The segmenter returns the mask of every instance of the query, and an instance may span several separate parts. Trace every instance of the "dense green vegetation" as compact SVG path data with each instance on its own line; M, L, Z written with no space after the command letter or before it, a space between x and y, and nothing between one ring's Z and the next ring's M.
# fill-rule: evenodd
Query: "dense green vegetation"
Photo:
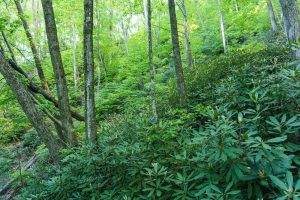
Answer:
M79 144L66 146L60 151L60 161L54 161L44 143L26 116L5 79L1 77L0 100L0 189L11 177L18 177L11 187L16 189L13 199L167 199L222 199L226 200L243 199L300 199L300 109L300 67L299 58L290 52L298 49L297 41L287 43L280 6L277 1L272 1L278 27L277 34L272 29L267 4L264 0L238 1L238 10L234 1L227 0L221 1L221 9L225 23L226 47L225 53L220 30L219 12L217 1L185 0L193 64L189 66L186 59L183 19L179 0L176 5L178 29L185 82L187 105L183 106L179 103L180 96L177 89L175 63L173 56L168 7L168 1L152 0L152 26L156 97L157 121L153 117L149 68L147 31L144 14L143 1L109 1L95 0L94 11L95 94L96 101L97 143L93 144L86 140L84 122L74 120L74 128ZM55 16L71 107L78 113L84 113L84 88L83 1L67 0L53 0ZM30 82L41 86L34 64L34 60L23 27L13 1L6 0L1 2L0 29L7 37L14 51L9 52L2 37L0 43L4 47L7 59L15 56L19 66L31 76ZM56 86L50 57L48 50L42 11L38 1L22 1L26 18L32 31L51 94L56 97ZM36 95L39 110L47 110L54 116L59 116L58 110L41 95ZM31 169L19 175L18 166L37 154L38 159ZM29 80L18 75L25 85ZM50 130L58 130L52 125ZM77 67L74 76L75 62Z

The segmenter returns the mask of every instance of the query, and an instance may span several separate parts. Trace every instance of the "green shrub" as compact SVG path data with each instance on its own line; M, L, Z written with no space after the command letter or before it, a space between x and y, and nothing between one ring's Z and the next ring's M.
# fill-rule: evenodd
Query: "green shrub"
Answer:
M119 114L113 113L107 116L101 123L99 131L99 148L96 150L86 145L79 148L64 150L64 158L60 168L49 167L45 169L43 163L33 171L32 176L28 181L28 185L17 199L31 198L36 199L193 199L274 199L278 197L282 199L299 198L299 173L300 161L299 134L300 127L299 102L300 73L296 63L284 64L289 59L287 55L274 49L267 49L263 48L253 52L241 51L228 53L229 63L226 57L221 57L209 62L209 66L216 66L201 73L193 73L194 68L190 73L193 84L199 83L198 87L190 91L190 109L172 109L162 112L161 119L158 124L152 124L149 115L149 109L142 110L137 107L129 106ZM203 69L201 64L197 70Z

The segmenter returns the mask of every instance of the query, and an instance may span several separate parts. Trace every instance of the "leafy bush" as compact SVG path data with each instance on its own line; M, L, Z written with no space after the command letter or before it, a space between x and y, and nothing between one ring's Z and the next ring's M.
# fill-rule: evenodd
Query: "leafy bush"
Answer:
M273 199L299 199L299 167L300 163L299 150L299 134L300 127L299 102L300 73L296 63L288 64L282 62L289 57L269 49L247 54L243 52L229 63L224 57L211 61L210 66L214 64L219 65L205 75L194 74L192 79L208 83L211 78L221 76L217 79L213 79L210 85L203 85L192 94L191 109L173 109L163 113L161 121L157 124L152 124L148 117L148 112L128 108L123 114L113 114L101 123L99 143L99 149L95 150L85 145L77 149L65 150L61 168L51 168L38 167L32 174L32 178L28 180L29 187L25 188L18 198L49 199L201 199ZM228 54L230 60L235 56ZM248 59L240 62L239 59ZM243 62L249 64L239 65Z

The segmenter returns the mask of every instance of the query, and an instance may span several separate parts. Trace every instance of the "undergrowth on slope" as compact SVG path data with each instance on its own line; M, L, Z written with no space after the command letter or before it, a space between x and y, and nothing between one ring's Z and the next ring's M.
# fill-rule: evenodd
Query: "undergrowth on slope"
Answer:
M300 180L298 168L300 167L300 139L299 135L300 125L299 99L300 95L300 68L297 62L291 63L286 49L263 47L256 52L248 49L232 51L225 56L210 59L188 70L190 103L188 109L169 108L169 110L160 109L160 120L158 124L152 124L146 108L129 106L121 113L108 115L107 119L102 121L99 133L99 146L98 151L84 144L81 148L69 149L63 152L64 157L60 167L44 167L47 160L44 155L27 180L27 186L16 199L167 199L225 199L229 200L240 199L300 199ZM163 94L171 101L176 97L171 89ZM103 110L109 110L109 106L105 106Z

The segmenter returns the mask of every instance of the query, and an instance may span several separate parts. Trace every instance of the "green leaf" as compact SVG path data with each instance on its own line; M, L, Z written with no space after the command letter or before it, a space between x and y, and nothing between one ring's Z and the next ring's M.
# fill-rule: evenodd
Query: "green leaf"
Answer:
M240 112L238 115L238 121L240 124L243 120L243 114Z
M295 116L293 117L286 122L287 125L290 125L288 124L295 122L293 121L297 120L297 116Z
M278 120L274 117L270 117L271 122L278 126L280 126L280 124Z
M226 193L230 190L233 185L233 184L232 180L227 187L226 186L225 193Z
M213 185L211 185L211 189L212 189L219 193L223 193L222 192L217 186Z
M288 125L291 127L299 127L300 126L300 122L296 122Z
M276 177L271 175L269 176L273 183L274 184L278 187L283 190L287 190L288 188L286 184Z
M240 193L240 191L239 190L236 190L232 191L226 194L231 195L235 195Z
M286 175L287 180L288 184L289 189L290 188L293 188L293 176L291 172L289 170Z
M300 179L296 182L295 189L295 190L299 190L300 188Z
M259 162L262 157L263 153L264 152L260 151L256 154L255 159L256 160L254 161Z
M281 119L281 123L284 123L286 120L286 114L284 114Z
M272 149L271 146L267 145L269 144L262 143L263 148L268 149L268 150Z
M283 137L278 137L271 139L267 140L267 143L277 143L282 142L286 140L287 140L287 136L281 136Z
M276 200L283 200L287 199L287 196L283 196L276 198Z

